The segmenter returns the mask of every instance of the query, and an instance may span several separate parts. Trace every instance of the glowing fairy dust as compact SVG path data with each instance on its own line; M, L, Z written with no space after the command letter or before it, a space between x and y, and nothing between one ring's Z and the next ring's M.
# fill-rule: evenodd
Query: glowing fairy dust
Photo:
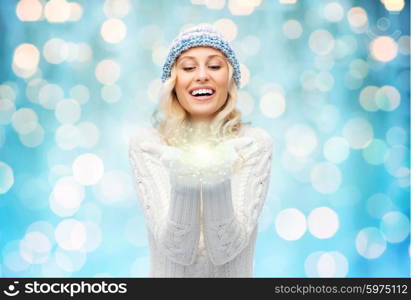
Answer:
M168 147L167 151L163 156L164 161L174 175L194 182L199 181L204 183L219 182L228 178L233 172L237 172L243 162L243 157L239 156L234 146L233 141L234 136L218 137L210 132L208 128L197 128L194 130L191 128L182 127L180 132L174 135L171 141L172 147Z
M216 158L213 154L213 149L208 145L194 145L190 147L186 153L186 155L183 159L190 162L194 165L201 169L202 169L212 164L216 159Z

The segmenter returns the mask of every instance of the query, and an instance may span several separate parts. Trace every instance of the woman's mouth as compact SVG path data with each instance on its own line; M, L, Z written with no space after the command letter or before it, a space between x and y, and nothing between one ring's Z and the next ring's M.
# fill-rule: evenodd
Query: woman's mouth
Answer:
M198 89L200 90L195 90L190 93L189 93L192 98L198 101L205 101L210 100L215 96L216 92L215 90L211 89Z

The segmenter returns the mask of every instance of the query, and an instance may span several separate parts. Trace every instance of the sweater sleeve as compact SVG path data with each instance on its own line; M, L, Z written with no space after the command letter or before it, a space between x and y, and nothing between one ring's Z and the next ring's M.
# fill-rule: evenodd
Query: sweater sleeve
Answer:
M156 243L160 250L167 258L176 263L183 265L189 265L193 263L196 255L200 232L199 217L200 219L200 199L199 190L187 187L183 182L176 182L173 179L173 184L170 184L167 170L162 164L158 156L143 150L145 148L140 147L141 143L151 139L152 141L154 132L147 129L141 129L130 139L129 148L129 160L133 173L133 181L139 202L146 221L147 228L153 235Z
M253 136L253 142L251 146L241 152L245 160L237 175L236 181L236 185L231 185L232 178L215 185L208 185L202 186L203 209L204 221L204 231L206 246L209 253L211 261L216 265L222 265L232 260L248 245L250 238L257 225L258 219L266 197L269 184L271 166L272 146L272 139L266 132L261 129L255 129ZM236 191L231 189L235 186Z

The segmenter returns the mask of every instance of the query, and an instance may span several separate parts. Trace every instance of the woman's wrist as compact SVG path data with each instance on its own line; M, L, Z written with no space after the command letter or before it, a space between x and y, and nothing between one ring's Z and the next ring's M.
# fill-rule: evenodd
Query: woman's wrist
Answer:
M200 190L200 184L201 184L200 180L196 179L195 176L189 175L184 176L182 175L170 173L170 184L172 188L173 189L177 192L182 192L195 194L196 193L198 194Z
M218 222L225 221L233 217L234 213L232 200L231 183L231 179L227 179L215 184L206 184L201 186L202 190L202 194L204 213L204 217L206 222Z
M175 177L171 179L171 193L170 191L171 199L170 204L169 213L171 220L180 224L193 224L199 222L199 211L201 195L200 194L200 185L197 186L191 182L187 182L184 178Z

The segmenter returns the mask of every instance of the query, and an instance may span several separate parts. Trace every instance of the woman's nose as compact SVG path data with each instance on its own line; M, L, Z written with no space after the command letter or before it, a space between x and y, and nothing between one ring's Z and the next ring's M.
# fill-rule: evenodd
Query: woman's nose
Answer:
M209 78L209 75L207 71L206 67L200 67L196 70L198 70L196 76L198 81L203 81Z

